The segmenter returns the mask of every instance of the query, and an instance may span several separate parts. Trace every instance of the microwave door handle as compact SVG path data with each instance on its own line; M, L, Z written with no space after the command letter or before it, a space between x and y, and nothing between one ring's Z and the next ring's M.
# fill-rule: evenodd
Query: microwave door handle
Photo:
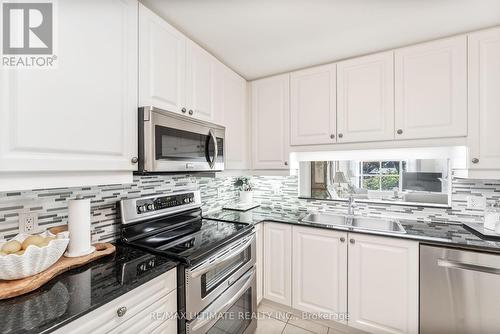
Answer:
M224 312L227 308L236 302L246 291L251 285L255 275L255 270L251 270L251 271L240 278L240 280L246 279L246 281L242 287L231 299L226 302L215 312L209 312L208 318L203 320L196 324L191 328L193 333L199 329L203 327L215 319L209 315L218 314Z
M214 141L214 155L212 160L209 154L209 145L210 140L207 141L206 154L207 158L207 162L208 162L211 169L213 168L216 162L218 155L218 148L217 139L213 130L211 128L209 131L209 138Z
M254 239L253 235L249 240L227 255L215 260L215 261L202 266L192 271L191 272L190 277L195 278L209 271L213 268L216 267L221 264L228 261L241 254L242 250L243 251L250 246Z

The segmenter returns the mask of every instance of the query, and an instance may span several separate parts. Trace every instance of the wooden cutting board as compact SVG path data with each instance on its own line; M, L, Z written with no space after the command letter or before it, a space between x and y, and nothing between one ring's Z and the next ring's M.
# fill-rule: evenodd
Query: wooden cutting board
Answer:
M32 276L17 280L0 280L0 300L14 297L22 295L37 289L58 275L72 269L79 267L115 252L115 246L109 243L98 243L93 245L96 249L96 251L88 255L79 257L70 258L63 256L55 263L43 272ZM56 232L55 234L64 230L64 228L58 227L49 230L53 233Z

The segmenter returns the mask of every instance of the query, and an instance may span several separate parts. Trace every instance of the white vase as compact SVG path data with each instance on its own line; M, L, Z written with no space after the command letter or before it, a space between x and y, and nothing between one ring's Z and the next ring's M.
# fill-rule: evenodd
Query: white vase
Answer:
M241 191L239 192L240 202L243 203L252 203L253 199L253 192L251 191Z

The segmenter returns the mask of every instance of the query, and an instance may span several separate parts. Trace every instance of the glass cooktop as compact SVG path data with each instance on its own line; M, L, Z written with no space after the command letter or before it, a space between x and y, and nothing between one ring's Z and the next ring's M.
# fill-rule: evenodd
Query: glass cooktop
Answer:
M204 256L214 251L247 233L252 230L252 225L241 223L224 222L205 220L200 220L172 229L164 231L139 239L134 240L132 244L148 250L153 250L189 263L195 262L199 257Z

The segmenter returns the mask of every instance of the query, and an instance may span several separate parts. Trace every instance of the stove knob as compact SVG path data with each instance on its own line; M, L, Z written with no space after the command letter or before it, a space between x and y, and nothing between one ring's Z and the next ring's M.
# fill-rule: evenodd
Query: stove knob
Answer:
M148 204L147 206L147 210L150 211L150 210L154 210L154 205L152 204Z
M190 200L190 202L194 202L194 198L192 197L188 200Z
M185 198L184 201L184 203L189 203L189 198Z
M146 206L144 205L140 206L138 206L138 211L141 212L141 213L146 211Z

